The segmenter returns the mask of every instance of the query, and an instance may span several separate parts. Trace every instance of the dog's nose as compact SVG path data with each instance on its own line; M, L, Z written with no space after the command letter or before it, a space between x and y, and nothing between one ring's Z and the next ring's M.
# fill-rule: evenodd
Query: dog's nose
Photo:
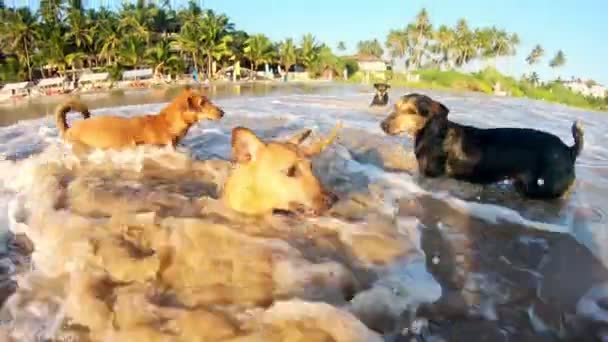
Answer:
M388 123L386 121L382 121L380 125L381 129L386 132L387 132L389 124L388 126Z
M338 196L331 192L327 193L326 193L323 199L324 204L325 208L329 208L339 200Z
M221 117L222 119L225 114L224 110L220 109L218 109L220 119Z

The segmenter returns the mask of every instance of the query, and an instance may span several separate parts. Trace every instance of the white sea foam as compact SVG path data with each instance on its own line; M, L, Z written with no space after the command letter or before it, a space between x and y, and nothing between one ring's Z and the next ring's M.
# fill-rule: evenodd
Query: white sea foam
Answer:
M229 158L231 129L240 122L245 122L247 127L272 137L285 138L295 130L307 128L327 132L340 120L346 129L362 130L371 136L378 136L393 143L395 138L384 138L377 124L382 117L369 112L366 104L368 95L350 95L348 99L333 96L311 95L286 95L263 98L243 98L223 99L216 101L227 112L226 121L201 123L191 129L180 150L198 157ZM64 144L60 142L52 118L25 121L0 130L0 182L0 240L6 237L9 231L33 234L41 227L28 227L23 218L33 211L57 212L56 220L67 219L69 214L52 211L53 188L36 177L41 167L53 164L69 168L82 162L71 155ZM408 173L387 171L377 165L356 160L347 144L341 143L327 151L344 162L339 171L349 174L361 174L382 191L381 213L389 217L396 216L398 200L414 198L418 195L430 195L460 212L488 222L488 226L503 222L509 222L534 229L573 234L608 266L608 253L599 248L608 238L604 232L606 221L573 226L571 218L558 223L526 218L524 214L504 206L467 201L444 192L430 192L422 187L414 176ZM426 257L420 245L420 229L425 229L410 217L397 218L396 227L410 242L416 251L400 261L377 270L380 278L372 288L355 296L351 304L351 311L358 313L375 300L383 301L397 316L405 309L414 309L419 304L436 300L441 294L441 288L425 267ZM450 114L454 120L478 125L515 126L535 126L534 119L550 121L548 129L559 135L567 142L571 140L570 126L573 115L581 115L586 122L595 122L591 114L563 111L549 117L540 105L535 103L529 111L519 114L513 112L522 108L500 100L470 99L446 96L445 103L453 109ZM175 152L165 149L140 147L132 151L118 152L97 151L88 156L88 161L101 165L110 164L127 170L140 171L145 158L161 160L168 154L175 157ZM60 291L49 297L53 299L46 303L36 302L37 311L28 322L50 334L65 314ZM597 125L590 125L585 134L586 143L581 162L592 167L595 161L606 163L608 152L601 143L604 128ZM127 116L158 111L164 104L151 104L93 110L93 115L115 114ZM603 206L600 211L607 212L605 204L584 193L575 195L574 200L593 206ZM333 218L323 217L312 221L329 226L349 227L346 223ZM34 259L54 258L48 251L38 251ZM578 170L579 179L593 174L585 166ZM23 285L36 281L41 274L37 273L24 278ZM591 314L588 307L582 301L579 311ZM604 177L595 184L607 184L608 172L603 172ZM348 242L347 229L340 229L341 238ZM164 163L167 168L179 168L181 164ZM608 189L600 188L593 191L604 196ZM46 269L54 267L52 260L47 260ZM70 114L70 120L78 120L78 115Z

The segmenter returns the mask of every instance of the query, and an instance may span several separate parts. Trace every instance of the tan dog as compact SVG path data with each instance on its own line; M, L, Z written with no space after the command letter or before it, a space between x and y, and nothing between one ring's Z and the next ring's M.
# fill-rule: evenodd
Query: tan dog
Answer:
M220 120L224 114L222 110L213 104L204 96L190 89L186 88L168 105L157 115L149 115L131 118L126 118L114 116L102 116L91 118L87 106L75 99L69 100L57 107L55 114L57 126L65 140L73 144L92 148L107 149L117 149L144 144L155 145L170 145L175 147L191 126L201 120L207 119L212 120ZM71 110L76 110L82 113L85 120L76 123L71 127L67 127L66 114Z
M223 202L236 211L247 214L260 214L269 213L273 210L281 210L294 211L302 213L317 214L329 208L336 200L335 196L325 190L313 171L310 158L318 154L336 138L338 128L342 125L337 125L328 138L306 147L300 145L310 136L311 130L307 130L283 142L274 141L266 143L259 139L250 129L239 127L232 130L232 159L235 163L235 167L225 183L222 196Z

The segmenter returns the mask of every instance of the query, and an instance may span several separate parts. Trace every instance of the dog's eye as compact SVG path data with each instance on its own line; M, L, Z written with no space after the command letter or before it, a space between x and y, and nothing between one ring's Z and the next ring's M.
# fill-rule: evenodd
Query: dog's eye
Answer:
M292 178L297 176L297 166L295 165L293 165L287 169L285 173L286 173L287 176Z

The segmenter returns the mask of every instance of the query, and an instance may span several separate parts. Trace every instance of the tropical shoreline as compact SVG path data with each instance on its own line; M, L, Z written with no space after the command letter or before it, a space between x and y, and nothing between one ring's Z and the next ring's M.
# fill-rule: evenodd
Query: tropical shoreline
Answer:
M597 98L587 97L573 91L566 87L560 82L549 82L537 85L533 85L525 80L518 80L502 74L492 67L481 71L473 73L466 73L455 71L423 70L413 73L419 76L417 81L408 80L407 74L401 73L393 73L389 81L385 81L386 77L372 77L370 82L388 82L392 87L404 87L416 89L439 90L458 92L465 92L481 93L489 95L516 98L524 98L558 104L580 109L602 112L608 112L608 98ZM357 73L346 82L351 83L359 83L363 78L363 74ZM494 88L499 84L502 94L497 95Z
M55 89L40 87L41 96L80 88L80 79L87 73L103 73L110 84L136 88L148 88L136 74L146 71L147 82L171 83L160 87L170 87L203 80L212 84L245 78L270 78L272 83L287 77L304 82L324 82L371 83L388 79L393 86L405 86L420 89L463 90L544 100L590 110L608 110L608 97L583 96L566 87L557 73L567 62L566 54L559 49L553 58L543 61L549 53L538 43L526 58L530 72L518 78L502 74L493 68L479 69L484 65L495 65L498 59L507 61L514 57L520 42L519 34L493 26L471 27L464 17L452 25L446 23L434 24L424 8L404 26L389 30L384 42L376 38L360 41L352 48L356 54L348 54L345 42L336 42L337 54L330 46L309 33L303 34L299 40L290 37L274 42L263 33L251 33L238 29L227 15L203 8L193 1L184 7L161 6L151 3L126 4L116 9L97 7L86 8L78 2L64 7L42 3L39 11L34 12L29 8L0 7L0 83L29 82L53 82L51 78L62 78L69 86L62 85ZM545 61L556 73L556 79L542 81L533 68ZM479 70L469 73L460 71L472 66ZM420 76L416 82L408 78L409 73ZM394 72L404 66L407 74ZM12 97L11 89L0 98ZM31 92L20 89L18 96Z
M39 100L45 98L56 98L74 96L88 96L123 91L167 90L187 86L207 88L212 87L262 85L280 86L287 85L338 85L343 84L365 86L373 92L372 82L387 82L394 88L406 88L416 90L438 90L456 93L470 93L485 94L491 96L496 96L492 90L492 85L489 81L478 80L478 82L470 83L472 78L470 74L466 74L447 83L443 80L428 79L424 77L417 81L408 81L403 74L393 72L393 78L388 81L381 77L376 78L372 77L369 83L362 82L362 74L358 73L346 80L338 78L332 80L318 79L291 81L286 82L281 79L245 80L232 81L228 80L217 80L206 82L193 82L151 83L144 87L128 87L124 86L101 89L79 90L67 93L48 95L36 93L16 99L6 98L0 100L0 106L24 104L31 100ZM608 112L608 104L602 104L595 106L591 103L585 103L588 99L565 88L555 84L546 89L535 88L536 93L526 94L515 88L515 94L509 93L503 97L518 98L523 98L562 105L578 109L589 110L597 112ZM550 90L556 88L569 96L570 101L562 101L558 98L552 97ZM518 82L503 75L498 78L507 81L503 83L509 86ZM433 71L440 76L441 72Z

